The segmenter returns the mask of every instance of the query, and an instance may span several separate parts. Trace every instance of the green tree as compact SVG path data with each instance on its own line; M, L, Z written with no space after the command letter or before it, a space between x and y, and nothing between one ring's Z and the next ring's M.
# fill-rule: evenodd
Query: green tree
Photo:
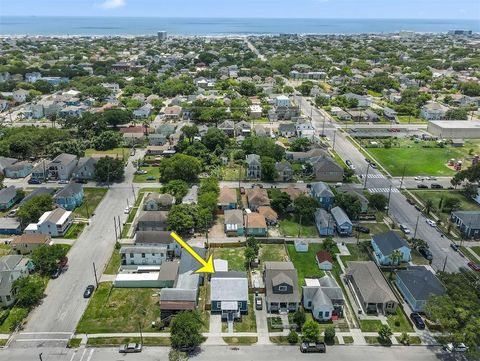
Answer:
M288 342L291 344L297 344L299 339L299 337L296 331L295 330L291 330L288 335L287 338Z
M333 343L336 335L334 326L329 326L325 329L324 334L325 342L329 343Z
M162 191L169 194L173 195L176 199L177 203L180 203L182 199L188 192L188 185L185 181L179 180L171 180L164 186Z
M433 210L434 204L433 206L433 201L431 199L427 199L424 203L424 209L426 214L428 215Z
M120 133L112 131L106 131L101 133L100 134L100 135L94 138L93 141L93 145L96 150L100 150L101 151L115 148L119 146L122 142L123 138Z
M211 151L215 151L217 148L224 149L226 145L228 142L228 138L226 134L221 130L217 128L213 127L212 127L207 130L206 134L202 137L202 141L205 146Z
M293 320L296 324L298 329L301 329L306 320L306 316L304 310L299 308L294 314L293 319Z
M33 85L37 91L41 92L43 94L49 94L53 92L54 88L54 86L44 80L37 80Z
M166 182L177 179L182 180L186 182L192 182L196 181L199 173L201 172L202 168L201 162L195 157L190 156L182 154L176 154L170 158L165 158L161 160L160 167L160 179L162 182Z
M253 250L255 253L255 255L258 255L260 248L260 244L259 240L252 236L251 236L247 238L246 243L246 247L253 249Z
M203 321L199 311L184 311L176 315L172 320L170 326L170 331L172 348L177 349L191 349L200 345L204 340L201 330L203 326Z
M318 324L314 320L310 319L303 324L302 329L302 339L304 342L313 343L318 342L318 341L320 337L320 328Z
M400 337L400 343L404 344L402 345L408 345L406 346L410 345L411 339L409 335L405 332L403 332Z
M449 197L444 202L443 208L447 210L449 210L449 212L455 211L461 208L461 200L457 198Z
M392 265L398 265L402 259L403 257L403 256L402 252L398 249L395 250L391 252L390 257Z
M335 205L338 206L344 210L350 219L357 219L359 214L361 213L361 203L359 198L356 194L346 193L337 193L335 196Z
M95 180L99 182L103 182L120 181L124 176L124 162L120 159L115 159L107 156L99 159L95 165Z
M27 308L29 309L37 305L44 296L45 284L43 280L40 276L36 275L32 275L28 276L22 277L14 281L12 285L12 289L14 290L16 301L18 306Z
M273 193L271 197L271 207L279 214L284 214L286 211L288 206L292 203L290 197L287 193L283 192L279 192L277 193Z
M192 125L188 125L183 127L182 130L184 135L188 140L189 138L190 143L193 143L193 139L199 132L198 127L194 124Z
M313 82L309 81L304 81L306 82L302 82L296 89L297 90L304 96L309 96L311 91L313 87Z
M381 325L381 326L378 331L379 337L384 341L390 341L390 337L394 334L393 333L388 325Z
M468 112L466 108L452 108L454 109L450 109L446 112L445 117L446 119L463 120L467 120L468 116Z
M66 250L63 246L58 244L55 244L50 246L46 245L43 245L35 249L32 253L31 258L35 266L35 268L40 274L45 275L49 275L53 272L58 268L58 262L63 259L66 255Z
M310 140L306 138L295 138L290 144L290 151L299 152L304 152L308 150L310 148L311 144Z
M337 247L336 243L332 237L326 237L322 244L322 249L323 249L329 252L332 256L336 254L337 252Z
M374 193L368 195L368 199L370 207L377 210L383 211L387 206L388 202L388 198L384 195L380 193Z
M274 159L270 157L264 156L265 157L261 157L261 176L262 180L270 182L275 180L275 179L278 175L277 171L275 167L275 161Z
M176 233L183 234L189 233L195 226L195 215L197 211L197 207L192 205L181 204L173 206L168 214L167 219L167 224L169 229L176 232Z
M294 212L297 216L301 217L305 220L313 220L313 215L316 209L319 208L319 204L317 200L311 197L302 194L296 198L294 202Z
M48 194L33 197L29 200L19 207L19 209L17 213L17 217L21 223L22 227L26 227L28 224L32 223L37 222L42 214L53 209L53 197Z
M186 353L173 349L169 351L168 360L171 361L188 361L188 356Z

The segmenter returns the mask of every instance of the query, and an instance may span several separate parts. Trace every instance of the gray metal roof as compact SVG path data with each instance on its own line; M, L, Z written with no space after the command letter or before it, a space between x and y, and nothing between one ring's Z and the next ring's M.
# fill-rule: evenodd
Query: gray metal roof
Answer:
M332 216L337 224L340 225L342 225L346 223L352 224L352 223L349 218L343 210L343 209L337 206L337 207L332 208L331 211Z
M211 291L211 301L248 301L248 280L245 272L217 272L212 275L210 283Z
M17 188L16 190L15 186L9 186L9 187L1 189L0 192L0 204L7 203L11 201L16 195Z
M379 234L373 236L373 240L377 245L383 255L387 256L390 255L393 251L403 247L409 247L408 243L394 231L389 231L385 233Z
M165 288L160 291L160 301L189 301L196 302L197 294L196 290L192 289L167 288Z
M55 189L51 188L41 187L37 188L35 188L32 192L27 195L20 201L19 205L22 205L27 202L34 197L47 194L51 194L50 195L54 193Z
M67 185L58 192L55 196L55 198L61 198L65 197L66 198L74 196L80 193L83 189L83 185L79 183L70 183Z
M315 223L321 227L319 228L324 228L326 227L333 228L334 224L334 221L332 216L325 210L321 208L317 208L314 214L315 219Z
M166 246L124 246L122 247L121 247L119 252L120 254L137 253L135 254L144 253L156 253L154 254L161 253L165 253L167 248Z
M323 182L316 182L311 185L311 188L316 196L323 197L334 197L334 195L333 193L327 184Z
M194 272L201 267L201 264L186 251L182 251L180 259L177 282L176 283L175 288L186 289L197 289L201 281L202 275ZM206 251L204 248L196 247L191 247L203 258L205 258Z
M396 272L396 276L400 279L412 295L417 300L426 300L433 295L442 295L445 293L445 289L443 285L433 273L424 266L412 266L405 270L400 270Z
M170 232L166 231L137 231L135 237L135 245L141 244L158 243L165 244L169 244L174 242L173 238L171 237Z
M472 229L480 229L480 211L456 211L452 213L452 215L457 218L466 226Z

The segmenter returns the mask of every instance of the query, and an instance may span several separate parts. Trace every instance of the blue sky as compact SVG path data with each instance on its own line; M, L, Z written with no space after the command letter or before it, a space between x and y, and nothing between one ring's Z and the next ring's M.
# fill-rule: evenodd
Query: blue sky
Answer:
M164 17L247 17L292 18L408 18L443 19L480 19L480 0L296 0L145 0L0 0L0 15L75 16L141 16Z

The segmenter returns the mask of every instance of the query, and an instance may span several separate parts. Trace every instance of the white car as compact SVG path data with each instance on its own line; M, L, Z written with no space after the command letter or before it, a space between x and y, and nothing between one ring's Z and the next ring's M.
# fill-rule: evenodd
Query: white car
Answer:
M129 206L124 209L124 214L129 214L132 208L133 207Z
M464 343L461 343L455 346L453 343L448 343L445 347L446 350L452 352L465 352L469 349L468 348Z
M351 170L355 170L356 168L353 164L349 166L351 167L350 168Z
M426 178L418 176L417 176L413 178L415 179L413 180L418 181L422 181Z
M433 227L436 227L436 222L430 219L426 219L426 223Z

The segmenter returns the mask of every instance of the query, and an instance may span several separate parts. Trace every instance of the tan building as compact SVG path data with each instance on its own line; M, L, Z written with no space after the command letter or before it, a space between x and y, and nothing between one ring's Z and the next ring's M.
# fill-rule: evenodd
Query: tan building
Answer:
M28 254L30 253L39 247L43 245L47 245L51 243L51 239L50 235L42 234L24 234L14 238L11 243L11 247L19 254Z

